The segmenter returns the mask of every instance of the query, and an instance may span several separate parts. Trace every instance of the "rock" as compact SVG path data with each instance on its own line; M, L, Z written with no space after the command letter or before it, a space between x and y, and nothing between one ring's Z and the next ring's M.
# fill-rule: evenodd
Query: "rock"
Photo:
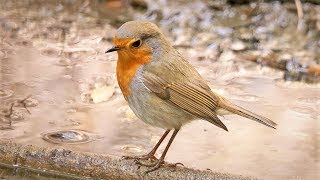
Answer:
M112 96L114 94L115 90L114 86L101 86L103 87L98 87L92 91L91 96L92 99L94 103L98 103L103 102L109 100Z
M235 51L241 51L246 49L246 45L241 41L236 41L231 44L231 49Z

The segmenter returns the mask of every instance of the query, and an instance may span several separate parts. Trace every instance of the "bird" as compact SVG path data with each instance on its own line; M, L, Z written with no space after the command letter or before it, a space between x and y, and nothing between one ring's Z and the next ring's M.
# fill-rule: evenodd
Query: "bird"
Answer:
M255 121L272 128L276 129L277 124L273 121L265 117L252 112L234 104L225 98L212 91L205 80L197 71L170 43L156 24L148 21L138 20L126 22L119 27L116 32L113 39L113 46L104 53L117 52L118 57L116 69L116 75L118 84L125 99L134 113L139 119L152 126L164 129L166 130L158 142L149 153L141 156L127 157L137 160L155 160L150 164L141 164L150 167L146 172L151 172L161 167L164 163L164 159L169 148L181 127L190 122L196 120L204 120L209 122L226 131L229 131L218 116L229 114L236 114ZM173 132L159 160L154 156L158 148L171 130Z

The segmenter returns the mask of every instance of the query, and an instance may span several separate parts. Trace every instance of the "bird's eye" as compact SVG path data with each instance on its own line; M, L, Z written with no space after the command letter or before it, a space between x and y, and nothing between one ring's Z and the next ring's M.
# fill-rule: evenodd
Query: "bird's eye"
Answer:
M134 42L133 41L132 46L138 48L136 47L140 47L142 43L141 40L138 40Z

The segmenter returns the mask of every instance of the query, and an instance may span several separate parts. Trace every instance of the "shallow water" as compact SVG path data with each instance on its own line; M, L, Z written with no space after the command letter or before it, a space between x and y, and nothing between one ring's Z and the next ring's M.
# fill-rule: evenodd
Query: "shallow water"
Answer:
M24 3L13 4L7 1L7 8L2 7L0 22L0 61L0 138L11 140L18 143L49 147L61 147L79 151L85 151L119 156L128 155L138 155L148 152L156 143L164 131L147 125L135 117L122 96L115 78L116 54L104 54L105 50L112 46L111 42L115 29L107 24L98 24L96 17L89 16L92 10L84 8L83 13L72 14L60 4L50 8L45 5L35 11L30 11ZM182 128L171 147L166 158L167 162L180 162L189 167L229 173L253 176L265 179L318 179L320 166L319 156L320 128L320 84L307 84L300 82L283 81L284 72L257 65L249 61L242 61L228 48L218 57L217 50L220 45L231 46L234 40L232 36L233 30L219 25L216 21L226 16L235 17L234 10L243 11L228 6L227 10L215 13L199 2L191 4L195 8L193 12L184 11L173 16L171 11L163 11L162 29L166 32L171 30L170 38L183 54L209 83L211 88L237 104L267 117L279 124L276 130L238 116L226 116L221 119L228 126L229 132L224 131L207 122L195 121ZM291 41L296 39L288 29L282 41L270 35L270 27L278 27L277 20L275 25L267 23L254 28L256 37L264 36L259 53L270 48L280 49L284 47L283 52L289 52L290 56L297 56L306 61L316 62L318 55L317 46L313 39L316 34L311 33L310 38L297 47ZM89 140L84 143L52 143L44 140L42 135L62 130L75 130L88 136ZM201 33L189 24L188 17L195 18L189 14L204 11L209 14L198 14L202 19L200 25L205 29ZM248 34L247 30L253 30L249 27L235 30L235 39ZM283 6L275 2L277 12L283 12L280 17L285 19L287 11L282 11ZM267 11L269 4L261 3L261 9ZM22 100L28 97L25 102L30 114L23 106ZM8 176L8 171L0 171L0 175ZM15 102L10 118L10 105ZM275 18L266 13L266 20ZM68 31L62 39L64 28ZM310 48L304 49L298 47L306 45ZM211 16L219 17L212 22ZM161 146L158 157L165 147ZM295 19L291 12L290 19ZM164 2L163 6L171 5ZM213 27L211 23L218 25Z
M196 121L184 127L175 140L168 154L166 160L170 162L180 162L189 167L237 174L248 175L270 179L294 178L303 179L316 179L319 166L319 152L318 147L319 137L319 123L320 111L319 86L300 83L285 82L279 79L282 73L268 68L253 68L221 74L219 78L213 77L211 71L219 69L219 64L205 61L191 61L208 81L213 89L240 105L273 119L278 125L277 130L271 129L249 120L236 116L225 116L222 121L229 127L229 132L224 132L213 125L203 121ZM115 61L101 61L79 62L75 66L67 67L58 65L59 58L45 56L33 48L29 47L17 47L14 54L1 62L1 89L13 91L13 96L1 98L2 108L8 108L13 99L22 99L31 93L31 98L39 102L35 107L28 107L30 114L22 107L14 107L14 112L21 112L23 119L12 121L12 129L3 128L0 132L2 138L25 144L35 144L39 146L53 147L62 146L73 150L109 154L120 156L132 154L136 155L144 153L151 149L160 137L163 130L151 127L138 120L130 110L116 86L113 95L108 101L96 104L83 102L80 97L81 93L80 83L81 79L104 73L114 73ZM92 141L79 144L53 144L43 140L40 134L60 130L72 130L75 129L85 131ZM1 121L2 126L7 122Z

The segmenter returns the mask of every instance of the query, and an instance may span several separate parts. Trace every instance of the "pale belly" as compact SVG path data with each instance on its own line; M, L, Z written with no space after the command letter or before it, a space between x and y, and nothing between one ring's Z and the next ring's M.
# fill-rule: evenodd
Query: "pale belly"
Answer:
M140 80L136 76L131 83L131 92L128 98L128 102L130 107L138 118L139 118L146 123L154 126L166 129L180 129L181 126L196 118L194 116L177 107L169 102L160 98L153 93L148 90ZM139 71L136 73L140 73Z

